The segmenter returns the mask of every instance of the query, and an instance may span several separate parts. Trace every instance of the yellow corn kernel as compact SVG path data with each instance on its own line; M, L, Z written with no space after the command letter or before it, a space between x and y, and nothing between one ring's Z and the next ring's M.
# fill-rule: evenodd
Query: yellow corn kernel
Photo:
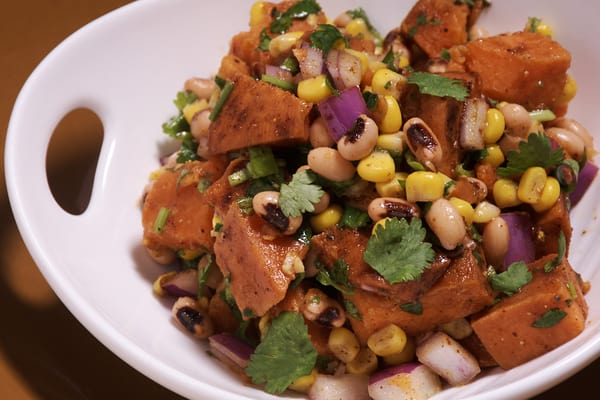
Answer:
M444 196L444 189L445 183L442 175L431 171L415 171L408 175L405 181L405 187L406 199L411 202L426 201L433 201Z
M360 161L357 167L357 174L364 180L370 182L386 182L393 178L395 174L395 164L393 159L387 151L381 150L374 150L371 154Z
M252 27L256 26L263 22L265 15L265 8L264 1L257 1L251 6L250 13L250 20L249 25Z
M561 94L558 99L557 103L560 105L565 105L569 103L575 96L577 92L578 88L577 82L571 75L567 75L567 78Z
M532 208L537 212L542 212L547 210L553 206L557 201L560 195L560 185L557 179L553 177L549 176L547 179L541 194L540 198L536 204L532 204Z
M271 323L271 315L269 314L265 314L259 319L258 326L259 331L261 339L262 341L266 335L270 327Z
M334 327L331 331L328 340L328 346L332 353L340 360L345 363L352 361L358 354L360 350L360 345L357 338L353 332L346 328L342 327Z
M506 208L516 206L522 203L518 196L518 184L514 181L510 179L502 178L497 180L494 183L492 190L494 201L497 206L501 208Z
M176 272L175 271L171 271L163 274L158 277L153 283L153 293L156 295L161 296L165 296L166 294L162 287L162 282L171 278L175 276Z
M395 98L399 98L401 92L401 88L407 80L404 76L387 68L381 68L374 73L371 83L372 89L374 93L382 95L389 95Z
M344 48L346 49L342 50L353 56L359 59L361 64L363 75L364 76L369 67L369 60L367 56L364 52L355 50L350 48Z
M273 57L277 57L282 54L290 51L298 42L302 37L304 35L304 31L297 31L293 32L288 32L275 37L270 41L269 46L269 52Z
M300 81L297 88L297 95L302 99L309 102L317 103L333 94L327 83L327 78L324 74L318 76Z
M166 170L165 168L158 168L150 173L149 178L151 181L158 179Z
M366 23L364 19L360 18L355 18L350 21L345 27L345 33L352 36L361 36L364 38L370 38L371 36L370 32Z
M358 374L369 375L377 369L378 365L378 361L377 356L367 347L363 347L359 352L357 356L350 362L346 364L346 369L349 373L354 374Z
M486 146L487 154L483 159L482 163L488 164L495 168L499 167L505 160L505 157L499 145L495 145Z
M178 256L184 260L189 261L199 257L200 253L198 251L187 249L182 249L177 252Z
M386 64L381 61L371 61L369 64L369 69L373 74L377 71L381 69L387 68L387 64ZM373 88L369 89L372 90L372 89Z
M389 181L383 182L379 182L375 183L375 188L378 194L383 197L387 197L404 198L405 196L403 187L400 181L405 181L408 174L403 172L396 172L393 178Z
M385 230L385 225L388 221L392 219L391 217L388 217L381 219L374 224L372 228L371 235L376 236L377 227L380 226L382 226Z
M485 144L493 144L497 142L503 134L505 127L505 122L504 115L498 109L494 108L490 108L487 112L485 125L483 131L483 136Z
M378 136L377 141L377 146L388 151L396 153L401 153L404 149L404 131L400 131L395 133L382 134Z
M186 105L182 110L184 117L188 123L191 123L194 115L198 112L208 107L208 101L205 99L200 99Z
M385 327L371 334L367 341L367 345L376 355L381 356L391 355L392 354L401 352L405 347L407 340L406 333L401 328L394 324L390 324Z
M318 214L311 216L310 222L312 229L316 232L322 232L327 228L335 226L341 219L343 214L343 210L341 206L337 204L333 204L328 207L322 212Z
M547 175L543 167L530 167L524 172L519 181L517 194L519 199L520 200L525 203L534 204L538 202L540 198L547 179Z
M472 205L468 202L462 199L455 197L451 197L449 200L452 205L456 208L465 221L466 225L471 225L473 221L474 213L474 209Z
M410 66L410 61L408 57L404 54L403 53L399 56L398 61L398 67L401 68L405 68L409 66Z
M549 25L542 21L537 26L535 32L547 37L551 38L553 34L553 30L552 29Z
M499 216L501 211L499 207L487 201L482 201L476 205L474 210L473 221L475 223L486 223L498 216Z
M416 349L416 343L413 337L407 337L406 345L404 347L401 352L391 354L383 357L384 363L388 365L397 365L412 361L415 357Z
M385 112L379 124L379 129L381 133L392 133L396 132L400 130L402 125L402 116L401 111L399 105L397 101L394 97L386 94L383 98L386 104Z
M304 393L308 393L309 389L313 384L318 374L317 370L313 368L310 374L300 377L293 381L288 387L291 390L298 392Z

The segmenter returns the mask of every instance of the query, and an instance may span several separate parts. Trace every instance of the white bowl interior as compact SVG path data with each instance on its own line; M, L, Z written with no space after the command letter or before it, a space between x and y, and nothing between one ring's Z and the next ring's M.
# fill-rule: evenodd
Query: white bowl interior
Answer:
M219 1L210 5L192 0L146 0L126 6L86 26L57 47L32 74L16 101L6 141L6 175L11 204L21 233L40 270L72 313L103 343L124 360L157 382L188 398L277 398L245 385L205 353L206 347L179 330L170 319L170 302L153 296L150 284L163 269L153 263L142 248L139 199L150 172L155 169L166 139L160 125L175 112L172 100L186 78L214 74L233 34L247 28L251 1ZM435 399L468 398L511 398L531 396L560 382L600 355L600 276L596 271L596 260L600 259L598 213L600 180L596 180L586 197L572 213L574 230L570 261L593 286L587 297L590 308L588 327L578 338L542 357L507 372L495 370L464 387L444 391ZM555 38L573 53L572 74L579 84L579 92L570 109L570 115L581 121L595 136L599 147L600 113L594 111L594 97L599 91L600 56L593 50L600 28L596 21L600 5L587 2L497 0L480 21L492 33L522 29L530 15L542 18L554 28ZM104 139L89 207L81 216L66 214L55 202L47 184L44 161L49 139L57 123L71 110L87 106L99 116L104 126ZM333 17L345 10L362 6L382 33L399 24L412 1L321 1L324 10ZM37 119L30 118L30 110L37 110Z

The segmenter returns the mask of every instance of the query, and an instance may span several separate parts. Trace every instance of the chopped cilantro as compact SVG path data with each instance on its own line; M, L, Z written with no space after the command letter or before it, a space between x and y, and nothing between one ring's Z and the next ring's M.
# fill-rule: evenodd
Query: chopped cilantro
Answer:
M331 286L343 293L348 295L353 293L353 285L348 281L349 268L348 264L342 259L338 259L331 270L324 269L318 262L317 264L319 271L316 277L318 282L325 286Z
M321 50L326 54L331 49L338 40L344 40L344 37L340 31L334 25L328 24L319 24L317 28L310 36L310 40L311 46Z
M373 25L370 20L366 12L362 7L358 7L358 8L351 10L346 11L346 14L350 16L352 19L356 19L360 18L364 21L369 31L373 36L377 45L382 44L383 38L381 35Z
M264 384L267 392L277 394L283 393L293 381L302 376L309 374L317 362L317 352L313 346L308 334L308 330L301 315L293 312L284 311L275 318L261 343L257 346L255 351L251 356L248 366L245 371L255 384Z
M209 276L211 270L215 265L213 256L209 253L205 253L202 257L206 259L206 262L204 267L198 270L198 284L199 282L198 291L198 299L201 299L204 293L204 289Z
M362 316L356 306L353 302L346 298L344 298L343 301L345 309L347 313L348 314L355 319L360 320L362 320Z
M461 80L453 79L440 75L424 72L416 72L408 76L408 83L417 85L421 93L441 97L449 96L459 101L464 101L469 94L468 89L463 85Z
M551 272L561 263L566 251L566 242L565 235L561 229L558 239L558 253L556 257L550 260L544 264L544 272Z
M532 327L537 328L549 328L554 326L558 324L567 314L566 312L558 308L553 308L546 312L532 324Z
M185 176L186 176L191 172L186 168L182 168L178 177L177 176L176 184L176 188L179 188L181 183Z
M352 229L364 227L368 225L372 221L367 213L354 207L347 205L344 209L342 217L339 223L339 227L347 227Z
M413 217L410 224L404 219L393 218L385 222L385 226L378 225L375 232L367 242L367 247L364 253L364 260L379 273L390 283L396 283L410 281L419 279L423 271L429 267L435 256L431 243L423 242L427 231L422 226L421 220Z
M552 151L550 139L543 133L533 133L529 135L527 140L519 142L519 151L513 150L509 151L507 155L507 166L498 168L496 171L499 177L509 177L513 175L522 173L530 167L537 166L545 168L557 167L562 161L564 157L563 149L559 148Z
M507 295L510 296L520 291L521 288L530 282L532 278L532 274L523 261L517 261L508 266L507 270L498 274L491 274L489 278L493 288L495 290L503 292Z
M368 109L372 111L376 108L378 101L378 95L372 92L368 91L364 91L362 94L363 98Z
M269 51L269 46L272 39L269 35L268 35L266 27L260 32L259 39L259 45L256 47L260 50L265 51Z
M197 99L196 95L192 92L188 91L179 91L176 95L176 97L173 101L173 102L179 111L182 111L185 106L192 103Z
M534 17L529 17L526 26L526 31L534 33L536 32L539 25L542 21L540 18Z
M255 146L249 148L249 161L246 167L249 173L251 178L255 179L279 173L279 168L271 148L267 146Z
M440 53L440 58L444 60L445 61L449 62L451 60L451 56L450 52L446 49L442 49L442 50Z
M421 315L423 310L423 306L422 305L419 301L415 301L415 302L400 304L399 306L403 311L416 315Z
M286 32L291 26L293 19L305 19L311 14L317 13L322 10L316 0L300 0L289 8L284 12L276 16L275 20L271 23L270 28L271 32L281 34Z
M324 193L320 186L314 184L316 178L313 172L307 170L303 170L294 174L291 180L288 184L282 184L280 190L279 205L285 216L292 217L298 217L304 212L310 212L314 211L314 204L319 202Z
M393 50L394 49L390 49L386 54L382 60L382 61L388 68L389 69L393 71L397 71L396 64L396 55Z
M196 186L197 190L201 193L203 193L210 187L211 183L208 177L203 177L201 178L200 178Z

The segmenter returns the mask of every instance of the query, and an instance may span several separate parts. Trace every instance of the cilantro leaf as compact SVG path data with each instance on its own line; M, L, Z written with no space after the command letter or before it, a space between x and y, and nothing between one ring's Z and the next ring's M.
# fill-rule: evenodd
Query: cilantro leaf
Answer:
M416 302L404 303L399 305L400 309L401 309L406 312L416 315L422 315L423 309L422 303L418 301L414 301Z
M528 136L527 140L519 143L519 151L513 150L509 151L507 155L507 166L498 168L496 172L499 177L507 177L524 172L528 168L534 166L539 166L544 168L548 168L558 166L562 161L564 157L563 149L559 148L554 150L551 149L551 143L549 138L543 133L533 133Z
M342 217L339 223L339 227L347 227L352 229L364 227L368 225L371 221L371 219L367 213L361 210L348 205L344 209Z
M337 27L333 25L329 24L319 24L317 29L310 35L310 40L311 46L321 50L326 54L332 48L337 40L344 39L344 37Z
M518 292L524 286L532 280L532 274L523 261L519 261L513 263L508 266L507 270L498 274L492 274L489 278L492 286L494 290L500 291L510 296Z
M286 217L298 217L304 212L310 212L314 211L314 204L319 202L324 193L320 186L313 183L316 179L315 175L310 171L304 170L293 174L291 181L287 184L282 184L280 189L279 206Z
M462 85L462 81L435 74L423 72L415 72L407 78L409 84L414 84L418 86L421 93L441 97L449 96L459 101L464 101L469 95L468 89Z
M385 280L392 284L419 279L423 271L434 261L435 253L430 243L424 241L426 230L422 226L421 220L415 217L411 220L410 224L404 219L393 218L387 221L384 226L378 225L374 234L369 238L363 258L370 266L382 275Z
M543 315L532 324L532 327L537 328L549 328L554 326L560 322L567 314L566 312L558 308L553 308L544 313Z
M551 260L547 261L544 265L544 272L551 272L561 263L566 251L566 239L564 234L561 229L558 239L558 253L556 257Z
M343 293L348 295L353 293L353 286L348 279L348 264L342 259L337 259L333 268L329 270L320 267L320 263L318 263L319 271L316 277L318 282L325 286L331 286Z
M362 316L360 312L356 306L353 302L346 298L344 298L343 301L345 309L347 313L348 314L355 319L362 321Z
M248 366L245 371L255 384L264 384L267 392L277 394L284 392L293 381L302 376L309 374L317 362L317 353L310 339L303 317L299 314L285 311L278 315L273 321L265 337L251 356Z
M293 19L305 19L311 14L317 13L322 10L316 0L300 0L285 11L277 16L270 26L271 32L281 34L285 32L290 28Z

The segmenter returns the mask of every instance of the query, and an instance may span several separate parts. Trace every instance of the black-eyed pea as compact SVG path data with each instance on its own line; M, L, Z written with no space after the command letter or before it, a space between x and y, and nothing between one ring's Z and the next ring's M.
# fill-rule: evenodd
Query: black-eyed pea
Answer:
M351 130L346 133L337 143L337 149L341 156L347 160L353 161L362 159L371 153L376 146L379 133L377 125L373 120L365 115L360 115L356 120Z
M436 165L443 161L443 152L437 137L428 125L421 119L417 117L413 117L406 121L403 127L406 137L406 141L409 148L417 160L431 170L436 172L437 168Z
M309 140L313 148L324 147L332 147L335 143L335 142L328 130L328 129L322 117L318 117L309 127Z
M207 311L201 308L198 302L194 299L190 297L180 297L174 304L172 308L172 314L178 324L193 336L197 338L203 339L208 337L214 333L214 327L212 321L208 315Z
M368 208L368 214L371 219L376 222L385 218L403 218L407 219L414 218L419 218L420 214L420 209L416 204L400 198L386 197L380 197L370 201Z
M296 232L302 224L302 216L294 217L289 217L284 214L279 205L279 192L273 191L264 191L258 193L253 197L252 202L254 212L259 215L285 235L290 235Z
M482 243L485 256L488 263L497 267L502 267L508 250L510 237L507 222L500 216L493 218L485 225L482 235Z
M464 220L457 209L453 206L451 202L444 198L436 199L432 204L425 217L426 221L433 232L437 237L444 248L448 250L452 250L462 243L466 235L466 229Z
M332 148L326 147L318 147L309 151L307 158L308 164L311 170L323 177L332 181L345 181L353 178L357 168L349 161L342 157L338 151Z

